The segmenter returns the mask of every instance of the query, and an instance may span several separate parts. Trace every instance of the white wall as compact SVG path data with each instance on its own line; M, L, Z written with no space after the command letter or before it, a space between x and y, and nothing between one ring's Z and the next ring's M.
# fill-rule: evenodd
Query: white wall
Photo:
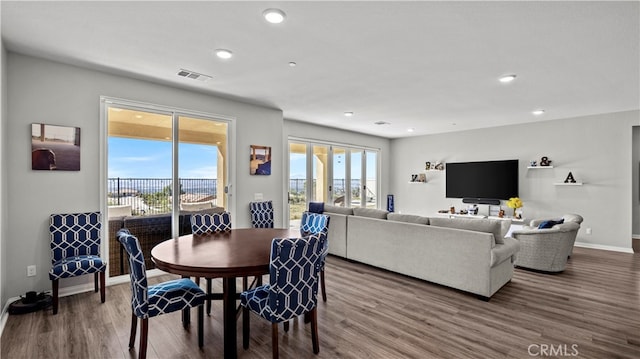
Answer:
M284 138L285 153L287 150L287 143L288 137L293 137L321 141L375 148L380 150L380 173L381 191L379 196L380 200L379 207L386 210L386 196L389 192L390 155L390 140L385 138L358 133L332 128L319 126L303 122L290 120L285 120L284 129L285 133ZM289 162L288 157L282 161ZM286 182L282 185L286 186Z
M392 140L390 145L392 158L390 184L391 192L396 195L396 210L405 213L415 213L429 216L452 205L458 208L465 208L460 199L445 199L445 181L446 171L428 171L426 184L408 184L409 175L423 170L426 161L459 162L510 159L520 159L520 196L524 203L523 209L525 218L559 216L565 213L578 213L585 217L577 241L587 245L630 251L632 230L632 169L638 167L632 167L632 126L640 124L640 110L526 124ZM553 162L554 169L526 170L530 160L538 160L543 156L548 156ZM554 186L553 182L563 182L570 170L575 179L584 182L583 186ZM586 235L585 228L592 228L592 235Z
M633 126L633 139L632 178L632 185L633 189L632 194L633 209L632 213L633 221L633 234L634 238L640 238L640 126Z
M270 145L275 158L283 156L283 123L281 111L237 102L203 94L85 69L9 52L7 57L8 75L8 115L2 135L6 148L11 148L11 156L6 156L2 178L9 190L1 203L7 203L3 239L6 264L3 260L3 273L6 277L4 299L20 295L29 290L41 291L51 289L47 273L50 266L48 219L51 213L100 210L100 163L103 156L100 152L100 96L107 96L228 116L236 119L235 151L238 165L232 164L231 174L235 183L234 193L235 203L232 214L235 228L250 226L248 202L253 199L253 192L261 192L281 207L283 199L283 162L273 162L271 176L249 176L249 164L250 144ZM36 122L81 127L81 172L61 172L32 171L30 165L30 124ZM90 275L85 278L64 280L60 287L90 283ZM37 264L37 276L26 278L26 267L30 264ZM276 212L276 225L282 224L282 213Z
M7 296L6 279L7 268L6 265L6 255L7 229L5 223L7 223L7 181L5 180L6 172L6 156L7 156L5 136L4 136L7 125L7 71L6 60L7 54L3 43L0 39L0 312L9 297Z

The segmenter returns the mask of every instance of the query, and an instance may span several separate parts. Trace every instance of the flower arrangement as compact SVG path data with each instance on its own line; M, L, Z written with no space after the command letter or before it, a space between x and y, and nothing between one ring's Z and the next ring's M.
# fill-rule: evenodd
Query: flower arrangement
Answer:
M513 214L515 218L516 216L516 209L521 208L523 205L523 203L521 199L517 197L512 197L506 203L508 207L513 209Z

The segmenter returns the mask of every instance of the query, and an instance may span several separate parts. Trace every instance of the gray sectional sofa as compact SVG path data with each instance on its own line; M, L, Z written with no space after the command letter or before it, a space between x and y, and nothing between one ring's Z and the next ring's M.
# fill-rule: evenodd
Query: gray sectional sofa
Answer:
M362 208L348 208L324 205L324 213L330 217L329 240L329 253L334 255L475 294L484 299L488 299L512 279L515 257L519 247L518 242L511 238L504 238L511 224L509 220L465 218L427 217L413 215L390 213L382 210Z

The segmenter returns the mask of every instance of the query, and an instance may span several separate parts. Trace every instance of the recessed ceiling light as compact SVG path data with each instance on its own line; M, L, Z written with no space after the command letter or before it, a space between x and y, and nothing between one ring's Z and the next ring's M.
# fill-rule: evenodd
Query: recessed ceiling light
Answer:
M516 75L514 74L509 74L511 75L506 75L499 78L499 81L503 83L508 83L513 81L516 79Z
M354 116L354 113L352 112L344 112L344 116L349 117L350 117Z
M288 63L290 67L296 67L297 65L297 63L295 62L290 62Z
M263 14L264 17L269 23L278 24L283 22L286 16L284 12L279 9L271 8L264 11Z
M216 51L215 49L215 53L218 58L224 59L228 59L232 57L233 55L233 54L230 50L224 49L217 49Z
M542 109L538 109L533 111L532 110L532 114L537 115L535 116L543 115L545 112L546 111Z
M407 131L409 132L413 132L416 130L413 128L408 128Z

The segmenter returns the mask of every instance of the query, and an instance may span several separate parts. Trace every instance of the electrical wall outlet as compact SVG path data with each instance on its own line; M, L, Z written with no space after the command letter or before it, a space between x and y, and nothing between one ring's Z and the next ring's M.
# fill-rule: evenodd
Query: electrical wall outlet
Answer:
M27 266L27 276L30 277L36 276L36 265L31 265Z
M263 199L263 193L254 193L254 200L257 201L262 201Z

